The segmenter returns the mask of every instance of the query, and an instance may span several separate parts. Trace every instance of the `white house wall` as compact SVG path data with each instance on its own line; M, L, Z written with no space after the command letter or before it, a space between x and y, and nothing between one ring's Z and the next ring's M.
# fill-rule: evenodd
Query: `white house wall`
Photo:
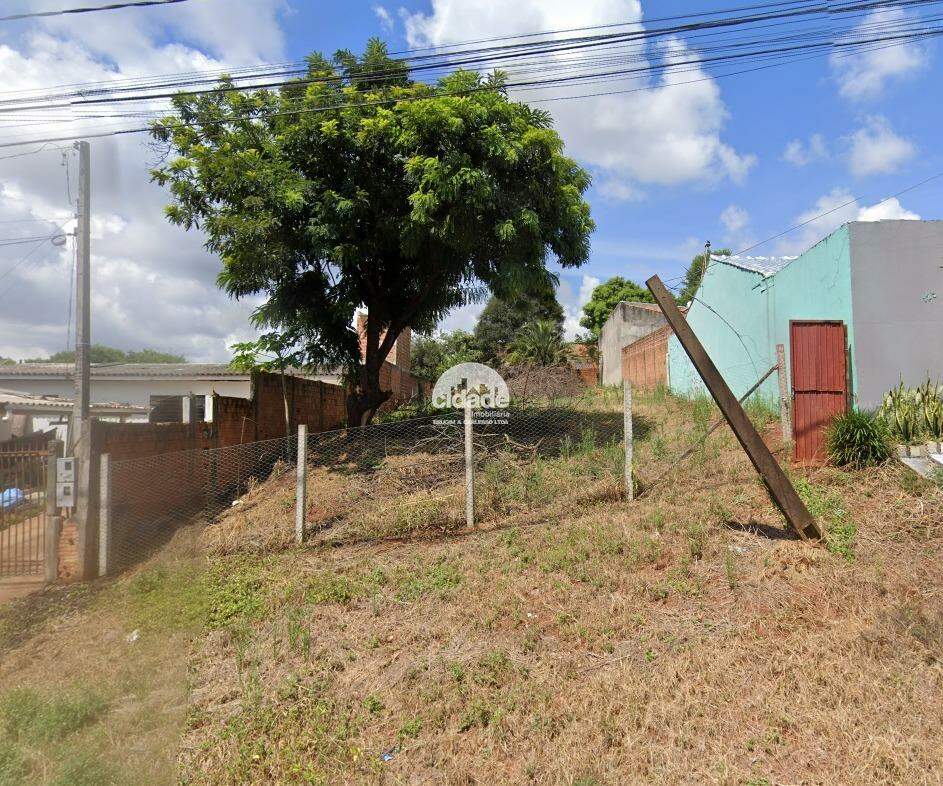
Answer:
M857 371L859 407L870 408L879 405L885 392L898 384L901 377L907 386L920 385L928 375L934 380L943 377L943 221L899 221L859 222L851 224L852 298L855 337L854 360Z

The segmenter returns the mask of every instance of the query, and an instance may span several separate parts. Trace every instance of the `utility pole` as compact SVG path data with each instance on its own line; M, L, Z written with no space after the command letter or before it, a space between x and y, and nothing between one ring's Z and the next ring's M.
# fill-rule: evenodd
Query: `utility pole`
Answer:
M76 461L75 506L75 520L77 527L78 572L81 579L94 575L97 559L97 518L93 515L92 492L93 475L89 411L90 399L90 182L90 150L88 141L79 141L74 144L79 156L79 176L76 236L77 265L76 286L76 313L77 317L74 389L74 404L70 434L71 452Z
M87 430L89 416L90 354L90 151L88 142L81 141L74 144L79 154L79 183L75 238L77 254L76 299L76 312L77 316L74 391L73 425L70 436L71 448L75 448L82 440Z

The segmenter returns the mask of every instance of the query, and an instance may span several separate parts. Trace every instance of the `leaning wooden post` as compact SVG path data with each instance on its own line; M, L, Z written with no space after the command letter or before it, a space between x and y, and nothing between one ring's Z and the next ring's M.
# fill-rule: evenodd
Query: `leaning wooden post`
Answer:
M790 414L790 400L788 390L788 380L786 371L785 354L785 349L783 344L776 344L776 350L780 403L780 412L782 435L784 443L789 442L792 436Z
M645 282L692 363L695 367L755 468L762 477L773 500L791 526L802 539L822 539L822 532L797 493L786 475L766 445L679 309L674 299L668 292L658 276L653 276Z
M110 455L106 453L100 456L100 500L98 573L99 577L107 575L111 566L110 564L112 532L111 473Z
M632 391L630 381L624 380L624 423L625 479L627 499L631 501L634 497L634 489L632 473L633 467L633 432L632 409Z
M472 406L466 397L464 408L464 437L465 459L466 508L466 523L469 528L475 528L474 477L474 458Z
M51 440L48 445L47 471L45 495L44 528L44 577L47 584L56 581L58 577L59 550L58 550L61 521L57 504L57 486L58 458L62 456L64 446L61 440Z
M298 425L297 465L296 470L296 500L295 523L295 542L300 545L304 543L305 537L306 490L307 480L307 425Z

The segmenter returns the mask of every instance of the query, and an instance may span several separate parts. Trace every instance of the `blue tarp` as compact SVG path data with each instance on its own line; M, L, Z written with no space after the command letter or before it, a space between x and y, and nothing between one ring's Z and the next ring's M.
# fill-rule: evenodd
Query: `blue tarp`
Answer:
M25 501L25 494L18 488L8 488L0 494L0 508L5 509L13 508L21 504Z

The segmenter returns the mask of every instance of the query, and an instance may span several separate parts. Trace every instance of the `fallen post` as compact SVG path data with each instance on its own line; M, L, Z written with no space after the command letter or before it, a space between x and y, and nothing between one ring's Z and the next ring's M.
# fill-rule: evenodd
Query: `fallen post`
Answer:
M645 282L692 363L695 367L747 455L762 478L773 500L789 524L802 539L822 539L822 532L783 471L718 370L658 276L653 276Z

